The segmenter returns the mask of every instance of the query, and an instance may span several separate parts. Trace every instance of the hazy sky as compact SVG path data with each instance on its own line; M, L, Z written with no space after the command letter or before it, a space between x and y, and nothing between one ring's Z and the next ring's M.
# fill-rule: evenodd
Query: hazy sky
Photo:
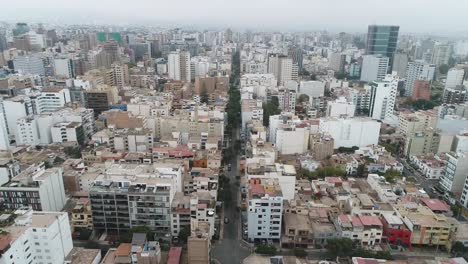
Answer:
M203 27L210 26L219 28L223 27L280 30L320 30L365 32L368 24L393 24L400 25L400 32L415 32L428 33L447 32L454 33L461 32L468 33L468 0L462 0L163 0L12 0L0 0L1 11L0 20L13 21L21 20L34 21L76 23L118 23L122 24L143 23L151 24L164 23L172 25L190 25Z

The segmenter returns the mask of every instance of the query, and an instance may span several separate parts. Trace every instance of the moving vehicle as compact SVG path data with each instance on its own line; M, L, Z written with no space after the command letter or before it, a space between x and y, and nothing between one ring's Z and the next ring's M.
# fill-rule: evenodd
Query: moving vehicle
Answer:
M229 223L229 220L226 216L224 219L224 223L227 224Z

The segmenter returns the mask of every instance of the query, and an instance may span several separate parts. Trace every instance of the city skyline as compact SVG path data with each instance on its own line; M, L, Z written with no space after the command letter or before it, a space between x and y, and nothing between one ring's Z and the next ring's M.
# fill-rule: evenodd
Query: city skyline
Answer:
M24 20L28 22L35 21L50 23L63 23L72 24L85 22L91 24L113 24L126 25L137 24L151 26L181 26L197 28L203 27L245 29L309 31L320 30L361 32L365 33L369 24L392 25L399 25L403 33L414 33L439 34L450 35L465 32L468 27L468 22L463 22L458 19L468 7L468 3L451 0L441 2L433 0L425 1L418 0L406 1L399 0L390 2L381 0L374 1L360 0L351 2L338 0L328 1L319 0L309 1L300 0L292 1L273 0L267 2L263 0L251 1L243 0L237 1L234 7L225 1L203 0L194 4L189 1L181 0L160 3L143 0L132 1L132 5L122 8L107 0L96 2L88 0L80 1L80 5L70 1L45 0L40 2L28 1L12 2L8 4L8 17L0 16L0 21ZM423 5L429 7L422 12L413 12ZM439 23L433 24L433 17L440 17ZM366 15L355 16L358 12ZM446 10L441 14L440 10Z

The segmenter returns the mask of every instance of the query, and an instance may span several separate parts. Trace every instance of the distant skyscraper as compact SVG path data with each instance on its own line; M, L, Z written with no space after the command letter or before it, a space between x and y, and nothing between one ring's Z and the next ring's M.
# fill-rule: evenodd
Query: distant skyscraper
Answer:
M285 82L289 80L297 80L298 69L297 64L294 64L292 58L288 58L287 56L278 54L269 54L268 59L268 73L272 73L276 78L278 82L278 85L284 85Z
M436 44L434 47L432 54L431 63L435 64L438 66L445 64L448 64L451 55L452 49L450 45L446 44Z
M180 80L188 82L192 81L191 80L191 73L190 52L177 50L168 54L168 74L170 79L176 80Z
M398 76L394 75L388 75L381 81L376 81L371 84L371 95L370 104L369 115L372 119L381 120L392 117L393 115L398 85Z
M298 66L298 71L301 72L303 67L303 52L301 48L297 47L291 47L288 51L288 56L293 59L293 63L297 64Z
M455 88L458 86L463 84L464 76L465 76L465 72L463 68L452 68L448 71L446 79L445 88Z
M413 96L413 92L414 86L416 80L423 80L432 81L434 77L435 71L435 65L433 64L429 64L423 61L415 61L409 63L407 68L405 86L405 96Z
M0 32L0 52L1 52L7 49L8 48L7 44L7 40L5 34L2 32Z
M379 81L385 77L388 70L389 58L381 55L363 55L363 60L360 80L368 82Z
M405 78L406 74L406 70L408 65L408 55L404 53L395 53L394 56L392 68L392 71L395 71L400 78Z
M114 40L111 40L104 43L103 48L104 52L107 54L108 58L109 65L115 62L121 61L120 60L120 52L118 42Z
M345 54L337 53L331 53L329 56L329 68L335 71L336 72L343 73L345 68L346 59L346 55Z
M368 25L368 31L366 49L366 54L372 55L375 54L379 54L388 57L390 62L389 65L389 71L393 65L393 59L397 46L398 34L399 30L399 26L375 25Z
M26 23L17 23L15 29L13 29L13 34L14 36L18 36L26 33L29 32L30 28L29 27Z

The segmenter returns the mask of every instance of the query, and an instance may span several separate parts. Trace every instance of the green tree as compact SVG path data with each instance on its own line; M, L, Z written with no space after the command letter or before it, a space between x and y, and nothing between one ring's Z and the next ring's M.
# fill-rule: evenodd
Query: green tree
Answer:
M209 95L206 89L207 88L203 88L200 94L200 102L203 103L208 104L209 100Z
M385 177L386 181L391 183L395 183L397 178L401 177L401 173L399 171L391 169L390 169L386 171L383 176Z
M449 67L447 64L443 64L439 66L439 72L440 74L444 74L444 75L448 73Z
M75 158L75 159L83 157L82 156L80 148L76 147L65 147L64 150L65 154L66 154L71 158Z
M294 248L293 252L295 256L301 258L305 258L307 256L307 252L304 249L300 248Z
M298 102L299 104L303 102L308 102L309 100L309 96L305 94L301 94L298 98Z
M433 109L433 108L438 105L435 102L423 99L419 99L414 101L410 100L409 101L410 104L415 111L420 110L426 110Z
M327 249L329 255L330 255L334 257L340 256L339 257L351 256L354 248L352 239L346 238L334 238L336 239L331 239L327 241L326 249Z
M275 255L277 251L276 247L268 245L259 245L255 250L256 253L260 254L271 255Z
M462 242L458 241L454 243L451 249L452 255L453 253L456 257L459 254L463 254L468 252L468 248L464 246L464 244Z
M281 113L281 111L279 108L279 102L277 97L272 97L270 101L263 105L263 125L267 127L269 126L269 117L272 115L277 115Z
M187 227L182 228L179 232L179 236L178 234L179 241L183 241L184 243L187 242L187 238L190 236L191 232L189 227Z

